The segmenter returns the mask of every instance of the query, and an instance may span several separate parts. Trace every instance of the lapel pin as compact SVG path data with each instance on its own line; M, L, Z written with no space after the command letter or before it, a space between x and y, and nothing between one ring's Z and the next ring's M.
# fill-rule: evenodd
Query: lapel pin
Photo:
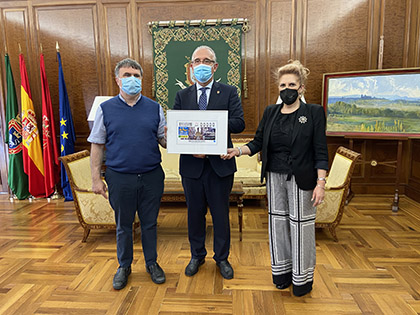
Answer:
M218 89L217 94L220 94L220 91Z
M307 121L307 117L305 116L300 116L298 119L298 121L302 124L306 123Z

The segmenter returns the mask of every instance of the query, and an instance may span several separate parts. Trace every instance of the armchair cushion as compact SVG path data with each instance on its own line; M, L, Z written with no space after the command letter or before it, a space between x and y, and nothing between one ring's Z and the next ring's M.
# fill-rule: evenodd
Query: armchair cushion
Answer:
M167 150L159 145L162 160L161 165L164 171L165 175L165 180L181 180L181 178L179 174L179 154L171 154L167 153Z
M96 195L90 192L76 192L77 197L79 204L81 214L86 224L97 224L101 225L106 224L115 225L115 219L114 212L109 203L102 195Z
M330 223L335 221L338 215L339 211L339 207L344 193L344 189L337 190L325 190L324 203L317 206L316 219L316 223Z
M243 199L255 198L262 199L266 194L265 183L260 183L261 165L261 161L259 161L259 156L257 154L251 157L247 156L236 158L237 170L235 174L235 182L241 182L244 192ZM166 149L165 149L160 146L162 161L161 165L165 173L165 180L170 181L177 180L181 181L181 177L179 174L179 154L168 154ZM239 141L234 143L234 147L241 146L249 141Z
M326 184L326 188L333 187L339 187L343 185L344 185L350 171L353 161L349 158L345 157L345 156L338 153L336 153L328 177Z
M260 187L265 185L265 182L261 183L260 179L261 173L261 161L259 160L259 156L260 155L256 154L252 156L247 156L236 158L237 170L235 174L235 181L241 181L244 188L248 187ZM242 146L248 142L233 142L234 147Z

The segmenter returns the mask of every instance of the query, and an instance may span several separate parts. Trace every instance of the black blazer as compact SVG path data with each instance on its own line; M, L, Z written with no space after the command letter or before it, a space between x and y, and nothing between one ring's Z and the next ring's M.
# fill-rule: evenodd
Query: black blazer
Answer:
M231 137L231 133L239 133L243 131L245 126L241 102L238 96L236 87L228 85L222 83L214 82L210 94L207 110L228 110L228 148L233 147ZM199 110L197 102L197 91L195 84L177 92L175 99L174 110ZM182 154L180 157L180 175L189 178L199 178L203 170L205 159L196 158L191 155ZM236 170L236 164L234 159L228 160L223 160L217 155L209 155L208 158L212 167L218 176L223 177L233 174Z
M316 185L317 173L317 169L323 169L328 170L328 151L325 130L326 122L325 113L322 106L314 104L307 104L301 101L299 109L297 111L296 119L293 129L291 154L292 162L292 170L299 188L305 190L312 190ZM268 158L268 144L273 124L283 105L283 103L268 106L265 110L253 140L247 144L251 151L252 155L262 150L262 163L261 182L266 174L266 169Z

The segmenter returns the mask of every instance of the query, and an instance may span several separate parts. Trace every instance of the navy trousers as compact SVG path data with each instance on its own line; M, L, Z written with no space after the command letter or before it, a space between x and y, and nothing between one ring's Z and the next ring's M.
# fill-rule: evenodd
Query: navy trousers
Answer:
M183 177L182 179L188 210L188 234L191 250L192 258L201 259L205 257L207 253L205 246L207 204L209 207L213 222L214 241L213 246L214 254L213 258L217 262L227 259L229 255L230 245L229 201L229 197L233 184L234 174L224 177L219 177L212 168L208 160L206 160L202 175L197 179Z
M157 244L157 219L162 195L164 187L164 173L160 165L150 172L140 174L120 173L107 168L105 178L108 185L109 199L111 205L115 212L117 247L117 255L120 266L125 268L130 266L133 260L133 236L132 229L136 211L140 220L142 245L146 265L150 265L156 262L157 256L156 246Z

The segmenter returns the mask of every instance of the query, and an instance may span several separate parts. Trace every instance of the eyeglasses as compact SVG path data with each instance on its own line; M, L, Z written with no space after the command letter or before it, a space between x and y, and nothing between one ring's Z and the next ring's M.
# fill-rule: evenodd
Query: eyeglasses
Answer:
M194 59L191 63L194 65L198 65L202 63L203 64L207 65L211 65L215 63L215 61L211 60L207 58L206 58L202 60L201 60L197 58L198 59Z
M121 78L127 78L133 76L136 78L141 78L141 75L136 73L135 74L129 73L123 73Z

